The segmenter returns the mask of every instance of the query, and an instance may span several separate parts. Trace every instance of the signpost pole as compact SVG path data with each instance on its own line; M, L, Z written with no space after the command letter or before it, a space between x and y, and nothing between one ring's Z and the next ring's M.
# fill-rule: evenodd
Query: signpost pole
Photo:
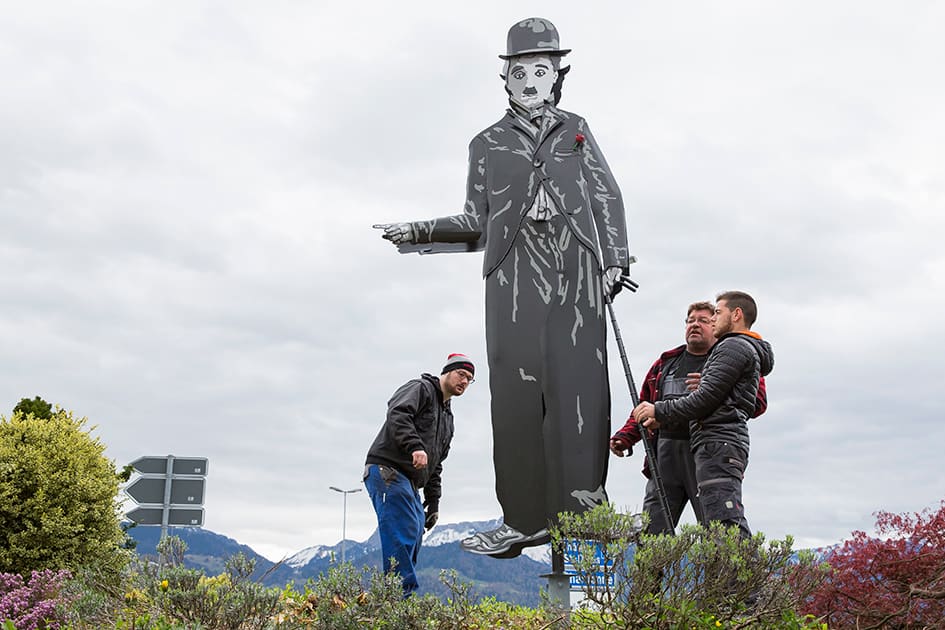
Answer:
M142 456L130 463L139 476L123 489L126 493L138 506L125 514L127 518L140 525L161 526L161 539L167 536L169 527L179 526L202 527L204 519L203 503L208 462L207 458L191 458L169 455L165 456Z
M166 462L166 478L164 490L163 507L162 519L161 540L167 536L168 524L170 509L171 489L172 483L174 456L168 454Z

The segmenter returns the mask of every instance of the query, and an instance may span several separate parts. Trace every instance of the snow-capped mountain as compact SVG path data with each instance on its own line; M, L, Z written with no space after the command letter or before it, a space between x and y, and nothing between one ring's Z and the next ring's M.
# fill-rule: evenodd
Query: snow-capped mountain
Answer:
M437 525L424 536L423 547L430 548L457 543L478 532L495 529L503 523L500 517L489 521L465 522ZM339 559L341 542L333 546L319 545L308 547L294 554L284 561L285 565L295 568L303 567L313 562ZM345 558L352 561L356 558L380 551L379 535L376 530L365 542L345 541ZM538 563L550 565L550 544L523 549L523 554Z
M503 523L501 519L495 519L491 521L469 522L464 522L452 524L437 525L425 535L423 545L427 547L433 547L451 543L458 542L478 532L494 529Z
M294 554L284 561L285 565L295 568L304 566L315 559L329 558L332 553L332 548L322 545L315 546L306 548Z

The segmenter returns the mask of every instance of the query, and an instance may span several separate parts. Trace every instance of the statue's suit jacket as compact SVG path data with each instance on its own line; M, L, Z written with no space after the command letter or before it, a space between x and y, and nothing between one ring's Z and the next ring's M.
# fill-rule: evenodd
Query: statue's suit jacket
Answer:
M496 491L505 523L528 535L538 531L564 511L579 513L607 499L604 489L609 451L610 401L606 361L606 326L600 282L594 287L587 285L607 267L629 268L625 212L619 189L584 119L546 104L540 130L536 129L513 110L471 140L465 208L461 214L411 223L417 243L400 246L400 250L427 253L484 250L487 355L489 367ZM525 220L543 186L559 216L545 225ZM537 261L525 262L534 247L554 248L538 242L548 237L558 239L558 253L549 255L546 267ZM558 265L566 261L560 269L574 277L557 277ZM552 286L556 300L542 292Z
M496 269L511 249L523 219L533 205L539 186L544 186L557 205L557 210L566 216L572 232L596 257L602 269L614 266L628 270L629 261L625 212L619 188L585 120L578 115L547 105L539 133L515 111L510 109L502 119L476 135L470 143L466 203L462 214L413 223L417 245L401 247L401 251L417 251L424 253L484 250L483 277Z

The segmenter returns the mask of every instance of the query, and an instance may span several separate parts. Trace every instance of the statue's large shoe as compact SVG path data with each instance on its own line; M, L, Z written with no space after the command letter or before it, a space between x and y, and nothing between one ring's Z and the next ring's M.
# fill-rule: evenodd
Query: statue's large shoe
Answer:
M547 529L542 529L530 535L524 534L503 523L498 529L485 532L480 532L461 541L461 548L467 552L502 558L508 558L517 557L525 547L542 545L550 542L550 536Z

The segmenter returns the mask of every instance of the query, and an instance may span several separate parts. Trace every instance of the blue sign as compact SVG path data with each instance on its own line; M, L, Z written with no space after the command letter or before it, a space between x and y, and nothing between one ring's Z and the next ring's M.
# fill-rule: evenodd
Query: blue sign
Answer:
M564 551L564 574L569 576L571 590L580 590L588 587L603 586L613 587L615 583L615 576L613 572L614 560L606 558L602 544L598 541L574 540L566 540ZM588 559L584 554L588 552L592 553L598 570L591 574L580 575L576 567L577 564L584 564Z

